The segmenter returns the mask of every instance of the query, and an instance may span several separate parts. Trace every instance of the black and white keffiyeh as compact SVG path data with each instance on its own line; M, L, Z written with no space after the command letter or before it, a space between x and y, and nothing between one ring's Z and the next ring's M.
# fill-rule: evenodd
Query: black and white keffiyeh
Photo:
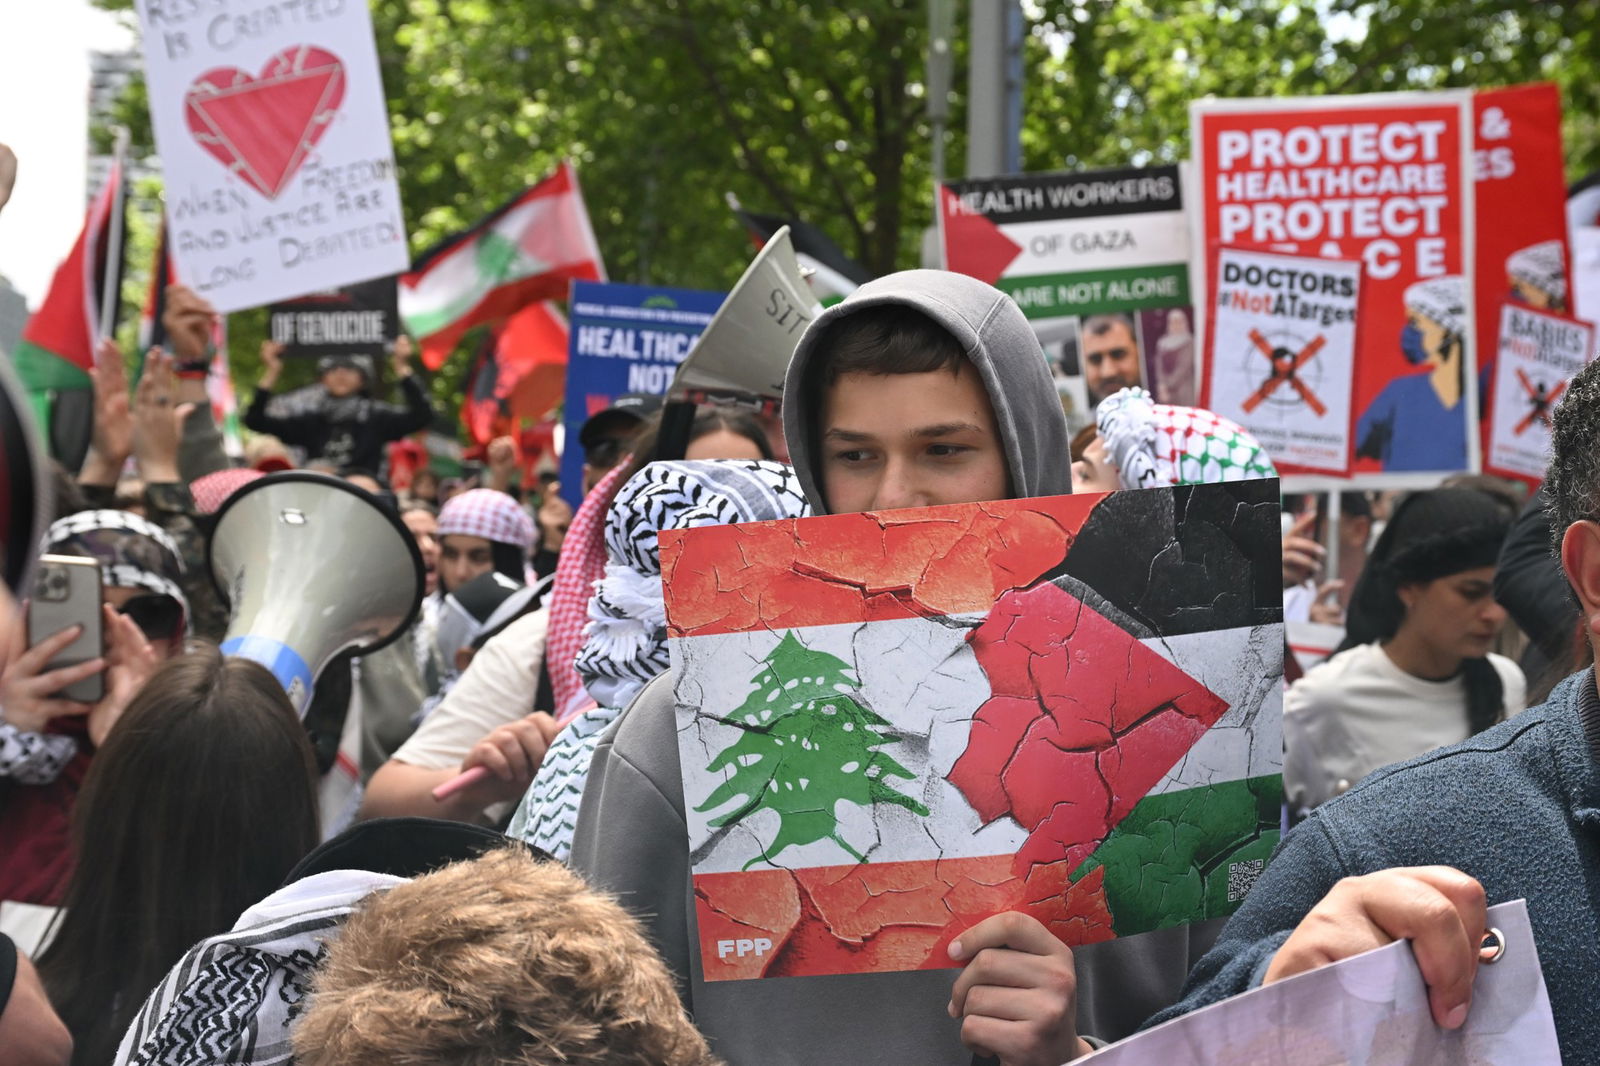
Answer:
M103 583L108 587L141 589L174 599L182 606L185 618L189 617L189 605L180 585L184 572L181 553L173 538L158 525L130 512L103 509L77 512L60 519L51 525L46 533L44 549L46 553L74 555L95 559L100 565Z
M605 540L608 558L605 573L590 604L584 644L574 664L588 692L601 707L621 708L668 665L658 540L659 531L802 517L810 513L798 479L790 465L764 460L705 460L650 463L620 490L607 517Z
M334 870L303 878L272 894L244 913L232 931L206 939L187 953L148 998L121 1041L114 1063L119 1066L268 1066L292 1062L292 1032L314 973L349 916L368 895L403 882L404 878L360 870Z

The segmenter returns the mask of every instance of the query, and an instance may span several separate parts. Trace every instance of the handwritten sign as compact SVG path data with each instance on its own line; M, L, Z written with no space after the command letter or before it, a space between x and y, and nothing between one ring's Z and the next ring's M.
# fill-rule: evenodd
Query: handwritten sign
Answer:
M377 56L368 8L355 0L136 0L144 37L147 81L157 147L165 168L168 224L178 273L225 313L403 271L409 259Z

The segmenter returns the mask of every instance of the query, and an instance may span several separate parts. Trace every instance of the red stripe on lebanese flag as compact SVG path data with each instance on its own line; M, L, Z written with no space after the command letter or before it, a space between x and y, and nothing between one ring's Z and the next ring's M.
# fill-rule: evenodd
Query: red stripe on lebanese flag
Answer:
M1062 561L1075 536L1102 496L1078 496L993 502L974 506L970 518L952 522L948 510L919 508L697 529L686 539L684 531L663 531L660 540L670 637L678 638L722 633L985 612L1008 590L1026 588ZM849 522L860 527L846 535L840 529ZM827 531L821 542L810 536L811 530Z
M1015 876L1011 854L924 862L892 862L695 875L693 884L704 977L708 981L823 974L945 968L960 965L949 960L948 945L967 929L993 914L1019 910L1033 915L1067 943L1078 945L1113 939L1112 917L1103 890L1104 868L1098 868L1070 885L1060 865L1034 867L1027 877Z

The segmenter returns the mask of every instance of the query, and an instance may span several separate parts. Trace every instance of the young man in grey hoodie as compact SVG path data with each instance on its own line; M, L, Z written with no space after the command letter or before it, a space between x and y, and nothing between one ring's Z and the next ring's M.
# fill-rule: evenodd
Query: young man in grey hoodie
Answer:
M640 693L596 752L579 812L571 864L638 914L681 984L686 1004L718 1054L734 1066L867 1062L876 1066L968 1066L974 1053L994 1056L1005 1066L1055 1066L1132 1032L1148 1015L1174 1002L1190 963L1208 948L1221 922L1176 928L1069 950L1032 917L1017 913L999 914L963 933L951 950L964 969L704 982L700 964L670 672ZM1003 293L970 277L939 271L909 271L871 282L812 322L795 353L785 381L784 424L792 461L816 514L829 514L1067 494L1071 492L1068 430L1042 351L1021 310Z

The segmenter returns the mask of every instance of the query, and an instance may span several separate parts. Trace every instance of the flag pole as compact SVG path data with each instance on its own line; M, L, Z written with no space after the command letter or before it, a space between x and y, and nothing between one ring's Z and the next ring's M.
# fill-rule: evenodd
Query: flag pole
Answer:
M129 143L129 130L119 125L116 129L111 177L118 185L113 191L110 222L105 260L106 266L97 325L97 339L110 338L114 333L116 324L114 320L121 277L121 263L123 250L126 189L125 158Z

